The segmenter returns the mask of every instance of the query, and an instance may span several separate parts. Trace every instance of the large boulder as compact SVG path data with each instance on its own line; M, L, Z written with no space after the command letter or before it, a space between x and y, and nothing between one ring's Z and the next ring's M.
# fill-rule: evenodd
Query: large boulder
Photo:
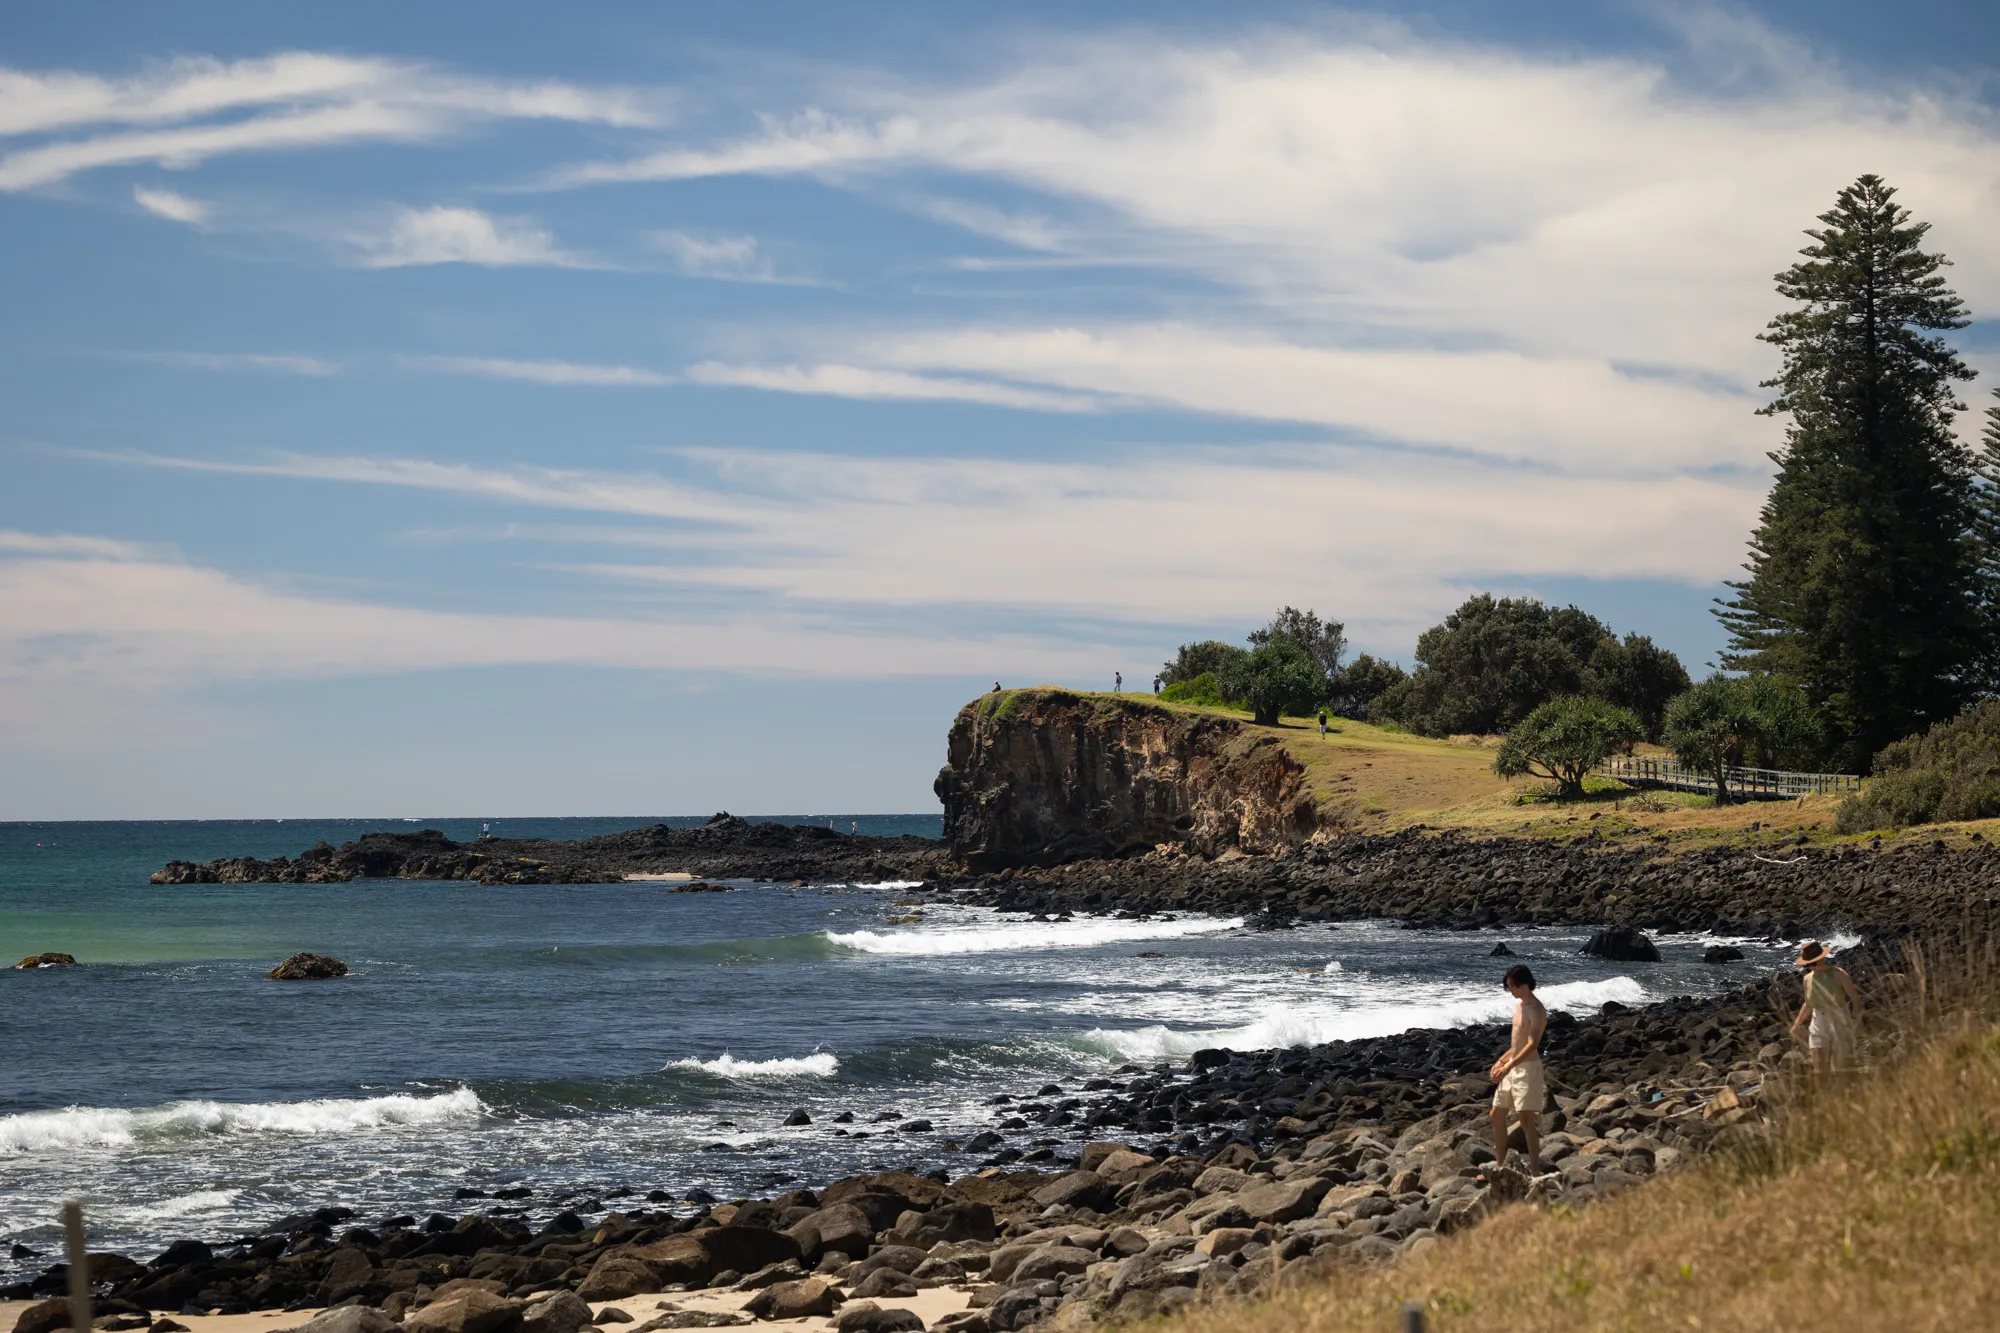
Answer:
M760 1291L745 1304L744 1310L760 1319L776 1320L798 1319L831 1315L844 1298L831 1282L821 1277L810 1277L801 1280L777 1284Z
M1237 1203L1253 1222L1285 1223L1309 1216L1331 1186L1331 1182L1319 1176L1304 1176L1286 1180L1254 1185L1240 1191L1236 1197Z
M18 969L32 969L77 966L77 961L73 956L66 953L56 952L45 952L23 958L14 966Z
M849 1202L820 1208L783 1232L799 1246L802 1258L813 1263L827 1251L836 1251L857 1258L865 1257L872 1244L876 1229L862 1210Z
M402 1326L406 1333L489 1333L505 1333L518 1327L522 1320L523 1303L471 1289L436 1302L407 1314Z
M328 979L343 977L349 973L346 965L338 959L306 952L301 952L288 957L268 974L269 979L283 980Z
M588 1304L573 1292L562 1290L526 1306L522 1316L522 1333L576 1333L592 1323L592 1312ZM365 1329L356 1333L370 1333Z
M872 1301L860 1300L848 1304L835 1316L832 1327L835 1333L922 1333L925 1327L922 1319L912 1310L880 1306Z
M757 1227L726 1225L716 1228L689 1233L687 1237L698 1241L707 1252L714 1271L734 1270L740 1273L751 1273L772 1264L801 1259L803 1252L800 1243L788 1234Z
M661 1286L673 1284L696 1286L706 1283L715 1272L721 1271L708 1248L694 1235L680 1234L641 1246L630 1246L605 1256L641 1263L646 1266ZM618 1299L614 1297L594 1298L586 1292L579 1292L587 1299Z
M1015 1267L1012 1278L1015 1283L1036 1282L1048 1279L1058 1279L1072 1274L1084 1272L1096 1259L1095 1253L1072 1246L1046 1245L1024 1257Z
M1593 934L1582 950L1585 955L1616 962L1658 962L1660 958L1657 948L1649 938L1635 927L1615 926L1600 930Z
M30 1305L21 1311L15 1323L16 1333L54 1333L72 1326L69 1302L66 1298L57 1298Z
M628 1253L607 1253L599 1259L577 1289L577 1296L588 1302L601 1302L623 1299L630 1296L661 1291L665 1284L654 1267L647 1262ZM704 1251L702 1257L703 1279L707 1276L708 1262Z
M400 1325L380 1311L366 1306L355 1305L326 1310L299 1327L296 1333L396 1333Z
M1093 1171L1075 1170L1033 1191L1031 1198L1044 1207L1054 1206L1083 1207L1101 1211L1111 1206L1119 1187Z

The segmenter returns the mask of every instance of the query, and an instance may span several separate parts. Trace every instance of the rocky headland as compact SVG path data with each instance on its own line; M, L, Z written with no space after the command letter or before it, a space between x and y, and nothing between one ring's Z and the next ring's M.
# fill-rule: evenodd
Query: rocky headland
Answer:
M819 881L925 879L947 864L943 848L934 840L910 836L889 837L855 836L815 825L755 823L722 812L691 829L656 825L591 838L571 840L493 838L457 843L437 830L369 833L337 848L323 842L293 858L224 858L202 863L174 860L151 876L153 883L338 883L367 877L467 881L491 884L565 884L618 882L630 876L689 874L706 878Z

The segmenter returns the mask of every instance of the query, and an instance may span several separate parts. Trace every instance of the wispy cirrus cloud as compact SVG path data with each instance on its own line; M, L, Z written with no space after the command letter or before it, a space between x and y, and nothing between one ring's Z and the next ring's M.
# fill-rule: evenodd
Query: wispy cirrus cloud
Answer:
M130 359L165 366L212 372L252 372L292 374L325 379L340 374L343 368L339 362L324 357L305 354L185 351L134 351L122 354Z
M679 382L677 377L659 371L626 365L456 356L407 356L398 358L398 363L409 369L437 373L529 382L554 386L618 387L661 387Z
M463 77L420 62L296 51L231 62L193 56L165 62L122 80L73 71L0 68L0 139L41 139L0 154L0 190L23 190L52 184L83 171L144 161L181 169L220 155L372 141L401 142L438 140L485 119L547 119L632 128L659 126L668 114L662 94L622 88L586 88L554 81L510 82Z
M592 261L561 249L552 234L523 219L495 218L479 210L462 207L433 206L424 208L399 208L379 231L354 234L349 238L363 267L386 268L459 263L489 267L542 266L577 268L595 266Z
M133 190L134 201L148 212L160 217L192 226L199 226L208 220L211 207L202 201L171 190L134 185Z
M960 402L1037 411L1088 412L1102 406L1098 400L1088 396L951 376L915 374L901 369L832 363L805 365L744 365L703 361L689 367L684 376L691 383L866 400Z

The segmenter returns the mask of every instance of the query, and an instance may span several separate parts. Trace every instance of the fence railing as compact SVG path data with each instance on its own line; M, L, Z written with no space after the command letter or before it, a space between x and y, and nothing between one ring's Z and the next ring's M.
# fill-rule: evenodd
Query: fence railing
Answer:
M1852 774L1797 772L1733 766L1725 771L1725 782L1731 797L1758 799L1787 799L1805 795L1838 794L1859 790L1860 778ZM1613 779L1635 786L1649 786L1708 793L1715 791L1715 780L1710 774L1689 768L1674 759L1634 756L1615 756L1599 764L1594 775Z

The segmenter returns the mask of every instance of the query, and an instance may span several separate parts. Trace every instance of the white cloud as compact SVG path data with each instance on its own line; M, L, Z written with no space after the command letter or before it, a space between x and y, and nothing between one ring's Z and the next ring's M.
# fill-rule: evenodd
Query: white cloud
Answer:
M867 400L956 401L1031 410L1073 412L1094 410L1099 404L1090 398L962 378L913 374L901 370L840 364L792 365L736 365L705 361L689 367L685 376L692 383L755 388L788 393L815 394Z
M352 237L365 267L380 268L457 263L485 266L535 266L587 267L588 262L559 248L552 234L520 219L496 219L475 209L437 206L419 209L399 208L384 231Z
M129 354L135 359L157 364L205 371L226 372L244 371L293 374L319 378L332 377L342 372L338 363L322 357L300 354L248 353L224 353L189 351L153 351Z
M778 280L774 265L760 252L759 241L753 236L700 237L680 231L660 230L651 234L651 243L673 259L681 272L690 276L738 281L773 282Z
M556 386L655 387L677 383L675 377L657 371L631 366L565 362L446 356L410 356L399 358L401 364L415 369L485 378L518 380Z
M135 202L154 215L192 226L199 226L207 220L210 210L208 205L202 201L167 189L155 189L135 185L132 190Z
M0 68L0 138L43 136L114 127L18 149L0 158L0 191L44 186L85 170L136 162L183 168L222 154L369 141L432 140L487 118L551 119L631 128L659 125L665 114L658 95L617 88L587 89L556 82L507 83L456 76L419 63L306 51L227 63L207 58L180 58L123 81L74 72Z
M1328 579L1338 582L1341 612L1375 642L1402 644L1462 598L1467 581L1488 576L1591 575L1711 583L1734 572L1763 487L1691 476L1643 479L1546 475L1469 460L1438 459L1414 476L1396 456L1363 449L1315 446L1159 453L1104 463L854 457L741 450L680 452L688 476L436 463L424 460L284 456L256 463L125 455L128 462L187 469L415 488L527 508L590 512L661 523L621 532L618 545L649 529L686 555L667 563L598 562L589 571L623 581L758 592L844 616L864 607L968 607L1078 616L1110 626L1224 621L1273 602L1324 603Z
M1775 305L1770 282L1838 188L1865 170L1885 171L1959 264L1953 279L1979 309L2000 305L2000 255L1989 226L2000 194L2000 116L1931 84L1901 92L1857 85L1830 71L1787 59L1782 40L1755 55L1761 69L1782 65L1783 77L1697 82L1640 59L1551 56L1417 38L1375 26L1202 42L1122 36L1041 50L1005 76L957 87L832 77L820 107L768 110L760 134L569 169L558 185L734 174L800 175L875 192L947 171L1039 195L1068 252L1118 255L1137 237L1154 263L1194 271L1257 298L1266 320L1343 342L1488 348L1690 371L1751 385L1769 363L1752 339ZM983 235L1000 232L975 209L958 217Z

